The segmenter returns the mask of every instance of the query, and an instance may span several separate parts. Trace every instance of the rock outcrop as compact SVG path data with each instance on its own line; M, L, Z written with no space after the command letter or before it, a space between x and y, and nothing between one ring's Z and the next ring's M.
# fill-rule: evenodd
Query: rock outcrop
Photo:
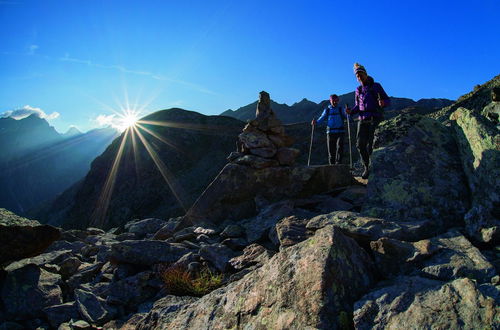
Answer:
M269 203L289 198L305 197L329 191L335 188L350 185L351 177L347 166L340 165L336 166L292 167L270 167L262 169L255 169L246 166L228 163L215 179L200 196L186 214L184 221L190 224L219 223L226 219L239 220L255 216L259 210L257 199L263 199Z
M490 285L480 286L468 278L463 278L447 283L416 277L399 278L392 286L384 287L365 296L355 304L354 325L356 329L377 329L398 328L402 327L416 329L428 328L431 324L432 328L448 328L452 329L465 328L471 329L492 328L497 324L500 312L498 306L499 301L498 296L490 296L488 289L499 291Z
M228 328L267 328L276 329L299 328L339 328L349 325L353 302L369 288L373 281L373 265L367 253L352 240L346 237L336 227L328 226L317 232L314 236L303 242L283 250L272 258L261 268L222 289L212 292L195 302L173 310L170 305L157 304L139 325L138 329L186 329L209 328L219 329Z
M368 216L381 218L393 221L416 221L429 220L429 226L433 227L435 234L450 226L462 226L462 220L470 205L470 197L466 179L463 173L458 149L450 129L434 120L416 115L402 115L383 123L380 128L383 144L378 144L379 148L374 150L372 157L372 168L367 189L366 201L363 206L362 213Z
M36 221L20 217L4 209L0 209L0 241L2 245L0 252L0 265L9 261L12 261L37 255L44 251L49 245L60 237L60 232L57 228L47 225L42 225Z
M472 196L472 205L465 216L466 228L470 236L479 242L487 243L494 245L500 242L500 132L492 122L479 114L464 108L459 108L449 117L454 123L457 138L463 167Z

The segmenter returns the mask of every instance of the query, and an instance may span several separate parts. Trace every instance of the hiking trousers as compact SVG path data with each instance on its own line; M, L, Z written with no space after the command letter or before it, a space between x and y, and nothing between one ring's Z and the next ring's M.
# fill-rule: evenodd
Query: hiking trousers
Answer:
M356 145L362 159L363 164L368 168L370 161L370 157L372 153L373 149L374 134L377 127L382 120L383 119L373 118L366 120L361 120L358 122L357 137L357 143Z
M344 133L342 132L340 133L327 133L327 144L329 159L329 164L331 165L336 164L340 164L342 159L344 139Z

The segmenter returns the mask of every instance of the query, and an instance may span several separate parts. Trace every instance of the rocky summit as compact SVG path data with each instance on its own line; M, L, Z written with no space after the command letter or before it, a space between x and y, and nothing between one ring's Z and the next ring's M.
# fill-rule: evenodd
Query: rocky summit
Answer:
M500 250L499 245L500 138L496 110L499 81L495 78L449 107L431 115L406 112L382 122L377 131L370 174L367 181L352 176L347 165L296 166L292 141L269 105L268 95L262 93L255 116L245 127L235 122L231 131L239 149L205 185L188 209L177 217L154 216L137 218L123 216L115 228L59 229L22 218L6 211L0 212L0 232L2 245L0 279L0 329L386 329L498 329L500 322ZM283 148L287 157L279 156Z

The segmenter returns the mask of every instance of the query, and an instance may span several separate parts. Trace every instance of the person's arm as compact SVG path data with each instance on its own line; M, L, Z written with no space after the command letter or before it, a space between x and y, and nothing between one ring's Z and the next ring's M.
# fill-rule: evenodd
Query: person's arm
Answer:
M347 111L346 112L351 115L355 114L359 112L359 88L356 88L355 93L355 104L353 108L347 109Z
M380 83L375 83L374 86L375 90L376 88L377 96L378 100L381 107L385 107L389 106L391 102L389 97L384 90Z
M327 112L328 108L326 109L324 109L321 115L316 121L317 124L318 122L318 124L322 122L323 122L324 118L325 119Z

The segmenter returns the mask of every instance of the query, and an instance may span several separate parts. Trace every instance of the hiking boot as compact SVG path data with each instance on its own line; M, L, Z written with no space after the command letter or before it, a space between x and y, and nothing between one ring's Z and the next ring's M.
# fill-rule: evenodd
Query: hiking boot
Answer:
M368 167L365 166L364 169L364 171L361 177L363 178L361 179L368 179L369 175L369 171Z

